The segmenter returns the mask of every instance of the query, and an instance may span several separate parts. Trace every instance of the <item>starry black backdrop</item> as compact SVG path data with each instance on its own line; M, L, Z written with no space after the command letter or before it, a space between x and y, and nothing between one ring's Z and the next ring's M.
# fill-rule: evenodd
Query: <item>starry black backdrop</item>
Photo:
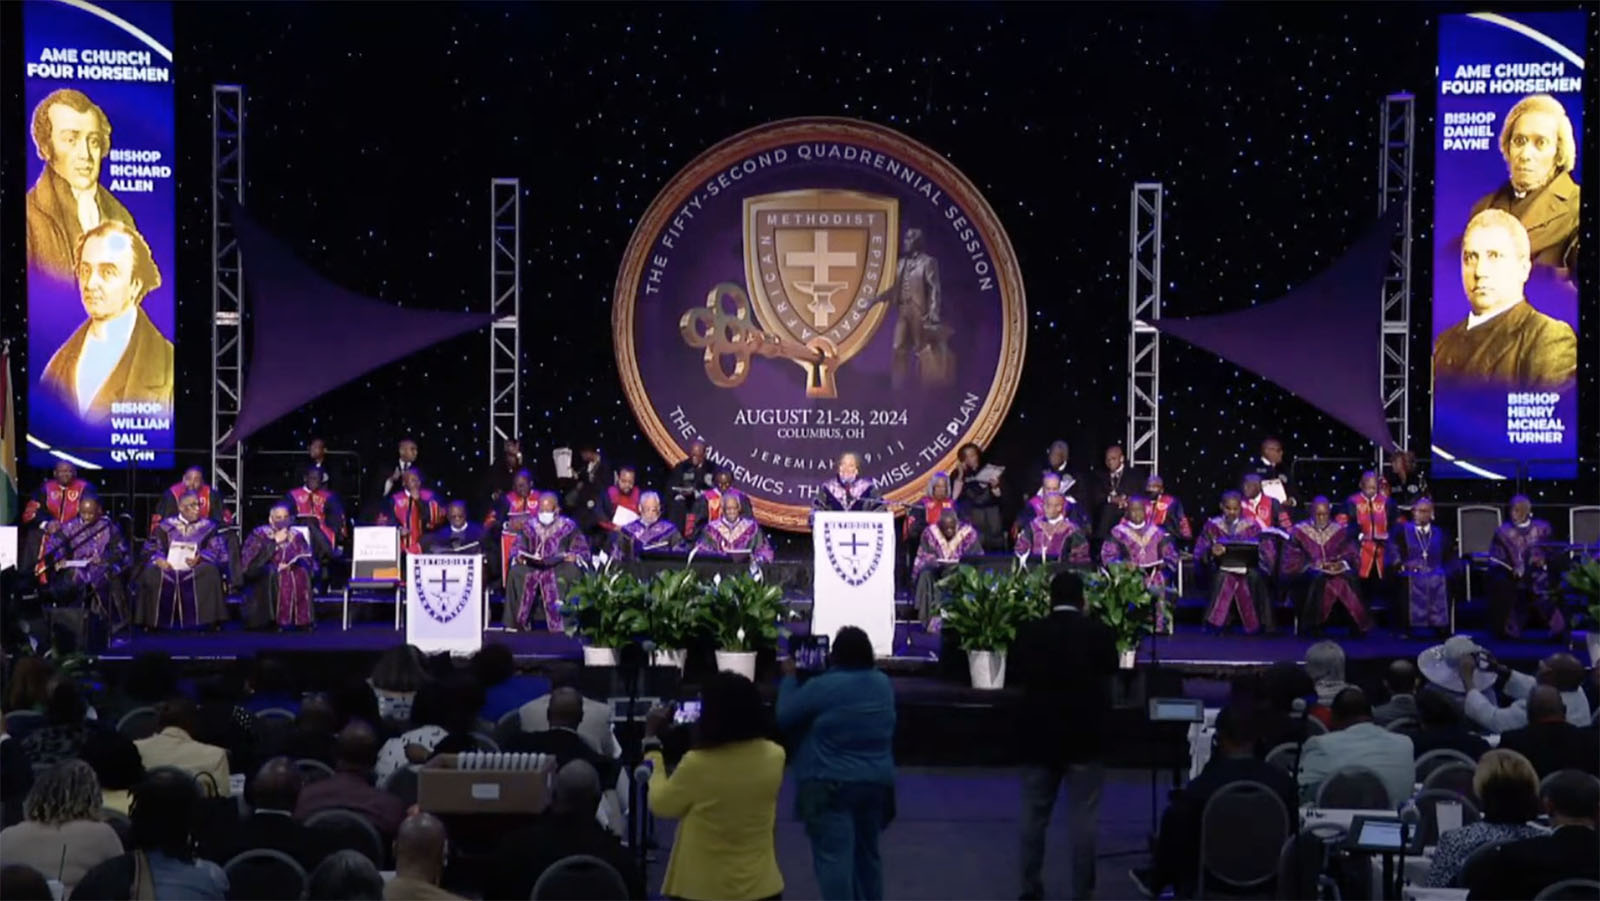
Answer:
M752 125L795 115L851 115L890 125L945 153L981 188L1007 228L1025 276L1032 328L1022 386L992 453L1024 471L1055 437L1068 438L1080 469L1125 434L1127 211L1132 181L1166 183L1164 281L1167 316L1220 312L1275 298L1334 259L1376 214L1378 115L1384 94L1408 89L1418 95L1413 446L1425 452L1431 176L1432 86L1436 16L1455 7L1395 4L761 5L180 3L177 8L181 215L179 291L180 444L202 449L209 439L210 84L236 81L247 88L246 199L253 214L332 280L407 307L486 309L490 177L523 180L523 430L529 456L547 460L550 447L590 440L657 476L664 466L639 433L620 391L610 345L610 297L618 261L634 224L661 185L707 145ZM455 493L470 492L487 460L487 340L481 332L417 354L323 397L259 434L253 449L295 449L312 433L382 466L403 433L420 440L423 467ZM1371 457L1370 445L1298 400L1211 355L1170 339L1163 343L1162 469L1193 510L1206 510L1263 434L1280 434L1294 456ZM1532 486L1544 501L1594 501L1597 491L1596 303L1583 304L1582 478ZM4 142L5 321L21 322L23 165L21 133ZM17 5L2 9L6 73L20 73ZM1582 272L1597 272L1595 203L1584 206ZM5 78L5 122L22 120L20 78ZM1354 489L1349 473L1327 473L1310 487L1342 494ZM1594 153L1580 150L1581 184L1596 185ZM1600 124L1592 79L1584 110L1592 131ZM1589 59L1595 59L1599 16L1590 5ZM278 465L252 462L251 470L270 482Z

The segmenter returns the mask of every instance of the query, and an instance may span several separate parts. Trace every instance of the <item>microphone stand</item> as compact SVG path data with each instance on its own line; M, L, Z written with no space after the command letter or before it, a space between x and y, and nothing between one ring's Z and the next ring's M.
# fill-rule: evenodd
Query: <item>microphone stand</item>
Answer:
M1303 881L1304 857L1300 848L1300 835L1304 828L1303 805L1297 803L1292 813L1294 833L1292 837L1294 858L1294 887L1297 897ZM1295 757L1291 772L1291 781L1294 785L1298 796L1299 788L1298 778L1304 746L1308 738L1307 722L1309 718L1311 705L1302 699L1298 699L1302 706L1300 715Z
M628 797L630 802L627 823L628 839L631 847L638 853L642 873L646 870L647 859L642 824L647 811L640 796L640 780L635 768L642 768L643 754L641 745L633 741L633 729L643 667L648 661L648 653L642 644L632 640L621 648L618 657L618 674L623 681L623 690L627 697L627 705L624 720L624 734L630 738L621 760L628 782Z

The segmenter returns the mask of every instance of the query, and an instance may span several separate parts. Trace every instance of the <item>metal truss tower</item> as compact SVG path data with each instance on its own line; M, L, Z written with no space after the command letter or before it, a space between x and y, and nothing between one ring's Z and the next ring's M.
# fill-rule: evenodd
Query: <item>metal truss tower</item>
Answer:
M1160 335L1152 323L1160 319L1162 308L1162 286L1161 265L1163 184L1156 182L1140 182L1134 184L1131 195L1128 276L1128 313L1129 317L1126 454L1130 464L1148 473L1159 473L1160 369Z
M233 227L233 204L243 204L244 174L244 92L240 85L213 85L212 226L212 353L211 478L233 509L235 521L239 520L244 490L244 448L241 441L223 448L238 417L243 386L242 301L243 292L242 257Z
M1401 209L1400 223L1394 236L1382 289L1382 327L1380 340L1381 390L1386 418L1392 438L1402 448L1410 449L1410 401L1411 286L1413 221L1414 98L1410 93L1389 94L1383 101L1379 180L1379 216L1398 205ZM1378 448L1377 455L1380 467L1385 448Z
M488 461L498 460L500 443L508 439L520 439L520 317L521 295L520 268L520 181L516 178L492 178L490 192L491 219L490 262L490 312L494 316L489 333L489 398Z

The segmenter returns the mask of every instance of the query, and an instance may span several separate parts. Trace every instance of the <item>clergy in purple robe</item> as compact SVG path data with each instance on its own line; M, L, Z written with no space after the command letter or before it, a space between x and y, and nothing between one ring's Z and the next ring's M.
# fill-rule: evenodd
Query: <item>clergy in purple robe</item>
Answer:
M1045 515L1045 497L1052 493L1060 493L1064 500L1066 516L1081 530L1088 530L1088 519L1086 511L1079 505L1071 495L1063 491L1063 475L1053 469L1045 469L1041 476L1041 485L1037 492L1023 505L1014 527L1014 533L1019 535L1027 529L1029 523Z
M284 504L277 504L270 510L268 523L254 529L246 539L242 551L247 628L261 628L275 624L278 628L312 626L312 579L316 569L313 549L305 537L294 529L290 508Z
M146 564L138 578L136 622L147 628L200 626L218 629L226 617L221 570L227 564L228 550L217 522L201 517L201 502L196 494L186 494L179 501L179 514L159 522L146 541L143 551Z
M1510 519L1497 530L1491 541L1488 586L1491 627L1499 638L1519 638L1526 624L1530 610L1546 623L1552 636L1564 635L1569 625L1559 607L1555 593L1551 588L1544 544L1551 541L1552 529L1547 521L1532 518L1530 499L1522 494L1511 499Z
M1400 523L1390 535L1387 548L1388 568L1402 579L1405 599L1406 629L1432 628L1442 633L1450 628L1449 575L1454 563L1452 542L1444 529L1433 523L1434 505L1430 498L1423 496L1411 505L1409 522Z
M1311 502L1311 518L1295 525L1290 531L1290 540L1285 547L1284 574L1307 582L1300 621L1316 633L1326 625L1337 607L1343 606L1359 634L1363 634L1372 627L1371 617L1359 594L1354 568L1360 558L1360 547L1346 526L1333 518L1331 503L1326 497L1317 496Z
M923 531L912 569L912 574L916 603L920 619L925 626L930 624L942 605L942 598L938 583L965 559L983 556L980 536L971 525L961 522L955 510L947 508L942 512L936 525Z
M536 606L540 611L550 633L562 631L560 608L566 585L576 576L579 564L588 562L590 551L588 543L577 523L572 519L560 514L557 496L551 491L539 495L538 513L526 519L516 534L515 550L508 580L502 621L508 629L531 629Z
M1044 497L1042 515L1028 523L1019 533L1014 546L1017 556L1038 558L1042 562L1063 562L1073 566L1088 566L1090 562L1089 542L1083 530L1066 515L1066 500L1060 492L1051 492Z
M77 516L45 536L42 557L48 573L48 591L55 605L81 606L88 615L100 618L106 625L108 634L114 634L127 624L126 604L122 576L129 559L128 545L118 526L103 514L99 501L91 495L79 499Z
M770 563L774 558L774 552L763 531L753 516L747 515L745 498L740 492L730 492L721 498L721 516L708 522L696 543L694 551L696 555L751 561L756 564Z
M1167 586L1176 573L1179 562L1178 552L1171 534L1148 518L1148 501L1142 494L1128 497L1122 521L1113 527L1100 549L1101 564L1107 567L1120 562L1132 563L1144 572L1146 585L1160 594L1156 609L1156 628L1163 632L1170 631L1172 624L1167 608Z
M1260 542L1262 530L1257 521L1242 515L1242 495L1234 490L1223 494L1220 506L1222 515L1206 521L1196 542L1195 557L1197 566L1210 575L1210 599L1203 623L1212 629L1222 630L1236 611L1246 635L1272 629L1271 601L1262 572L1270 572L1275 561L1272 544ZM1259 548L1258 564L1253 568L1226 564L1223 560L1228 544L1256 544Z
M617 560L635 560L643 553L655 553L678 552L684 549L684 539L674 523L662 517L662 502L659 494L653 491L645 491L639 499L639 519L621 527L613 534L612 555Z
M819 485L813 500L813 509L821 511L862 512L881 510L884 505L871 480L860 476L860 457L852 452L846 452L839 457L836 475Z

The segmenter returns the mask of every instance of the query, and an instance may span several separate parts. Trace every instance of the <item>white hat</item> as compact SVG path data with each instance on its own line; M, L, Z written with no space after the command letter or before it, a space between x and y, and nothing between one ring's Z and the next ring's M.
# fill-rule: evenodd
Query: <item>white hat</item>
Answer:
M1457 635L1438 645L1432 646L1419 654L1417 660L1418 669L1430 683L1457 694L1464 694L1466 689L1463 685L1458 669L1458 661L1464 656L1480 653L1485 650L1466 635ZM1480 668L1475 672L1472 687L1482 691L1493 685L1498 678L1494 672Z

